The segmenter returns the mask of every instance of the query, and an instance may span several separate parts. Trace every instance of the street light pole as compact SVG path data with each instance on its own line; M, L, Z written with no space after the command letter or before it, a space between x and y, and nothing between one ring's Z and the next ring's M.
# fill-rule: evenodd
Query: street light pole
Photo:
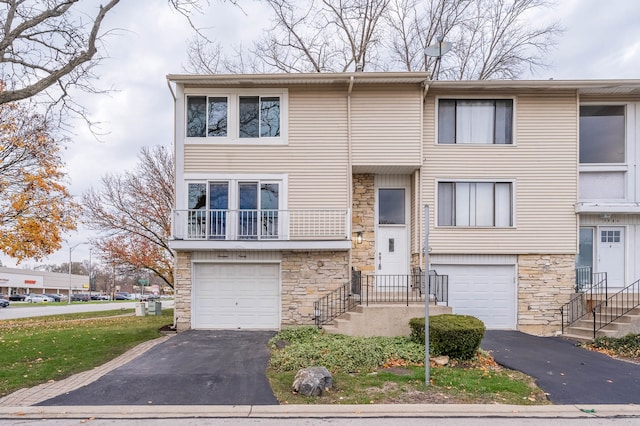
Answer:
M72 276L71 272L72 256L72 252L77 246L84 244L88 244L85 242L81 242L69 247L69 256L68 273L69 277L68 300L68 304L71 304L72 286Z

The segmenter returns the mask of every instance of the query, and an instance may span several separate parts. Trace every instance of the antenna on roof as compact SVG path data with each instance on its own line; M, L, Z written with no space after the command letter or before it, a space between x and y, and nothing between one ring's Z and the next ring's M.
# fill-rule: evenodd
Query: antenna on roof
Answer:
M437 38L437 43L428 47L424 49L425 59L425 67L427 62L426 57L435 57L436 59L435 65L436 63L435 71L433 76L433 80L437 80L440 68L441 59L443 55L450 51L454 43L444 41L441 36Z

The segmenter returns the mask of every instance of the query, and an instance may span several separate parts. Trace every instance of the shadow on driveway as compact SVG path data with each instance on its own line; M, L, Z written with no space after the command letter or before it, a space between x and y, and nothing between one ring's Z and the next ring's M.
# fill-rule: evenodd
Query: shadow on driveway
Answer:
M586 350L576 346L574 342L558 337L539 337L516 331L487 330L480 348L491 352L496 362L508 368L520 371L535 378L537 385L547 393L551 401L556 404L640 404L640 365L611 358L601 353Z
M278 405L265 374L269 357L268 340L276 334L270 331L216 331L190 330L178 334L165 342L158 344L147 352L86 386L37 404L42 406L83 405Z

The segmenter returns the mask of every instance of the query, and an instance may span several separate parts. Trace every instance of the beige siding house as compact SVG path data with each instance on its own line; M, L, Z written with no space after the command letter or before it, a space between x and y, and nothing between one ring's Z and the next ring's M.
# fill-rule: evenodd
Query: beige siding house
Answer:
M426 73L348 73L336 74L220 75L207 76L169 75L175 106L176 205L173 213L171 246L176 252L176 321L178 328L249 328L278 329L288 325L313 324L319 314L314 302L349 283L354 270L362 274L362 281L380 292L380 283L392 280L413 293L412 274L424 267L425 206L429 206L429 269L448 278L448 303L455 313L476 315L490 328L515 329L542 334L554 333L561 327L560 308L575 290L576 257L581 243L581 261L598 258L585 255L588 231L593 245L598 231L612 231L610 222L619 212L618 229L631 243L624 254L625 279L640 275L627 257L635 253L640 187L635 184L636 131L639 82L627 81L488 81L480 82L431 81ZM626 150L623 164L582 164L580 128L584 116L601 115L582 105L623 105ZM625 187L615 191L594 189L602 183ZM602 114L619 118L621 108L609 108ZM608 208L602 209L602 200L617 195Z

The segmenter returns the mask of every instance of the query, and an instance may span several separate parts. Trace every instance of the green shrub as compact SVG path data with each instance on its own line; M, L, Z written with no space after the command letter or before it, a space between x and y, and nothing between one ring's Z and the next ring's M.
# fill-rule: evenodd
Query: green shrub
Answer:
M485 331L484 323L480 320L472 316L445 314L430 317L429 325L430 347L430 353L434 355L447 355L453 358L464 360L473 358L479 347Z
M414 342L423 345L425 344L425 317L418 317L416 318L410 318L409 324L411 332L410 335L410 339Z
M464 360L473 358L477 350L484 335L485 329L483 322L476 318L471 316L445 314L445 315L430 316L429 325L430 349L430 354L435 356L446 355L452 358L460 359ZM421 317L410 319L409 324L411 330L410 339L418 344L425 345L425 319Z
M271 339L272 352L269 365L277 372L296 371L301 368L313 366L323 366L333 373L338 372L367 372L374 371L390 359L403 360L410 364L420 363L424 361L424 348L405 337L352 337L336 334L325 334L312 327L297 327L283 330ZM290 344L279 349L275 343L279 341L286 341Z

